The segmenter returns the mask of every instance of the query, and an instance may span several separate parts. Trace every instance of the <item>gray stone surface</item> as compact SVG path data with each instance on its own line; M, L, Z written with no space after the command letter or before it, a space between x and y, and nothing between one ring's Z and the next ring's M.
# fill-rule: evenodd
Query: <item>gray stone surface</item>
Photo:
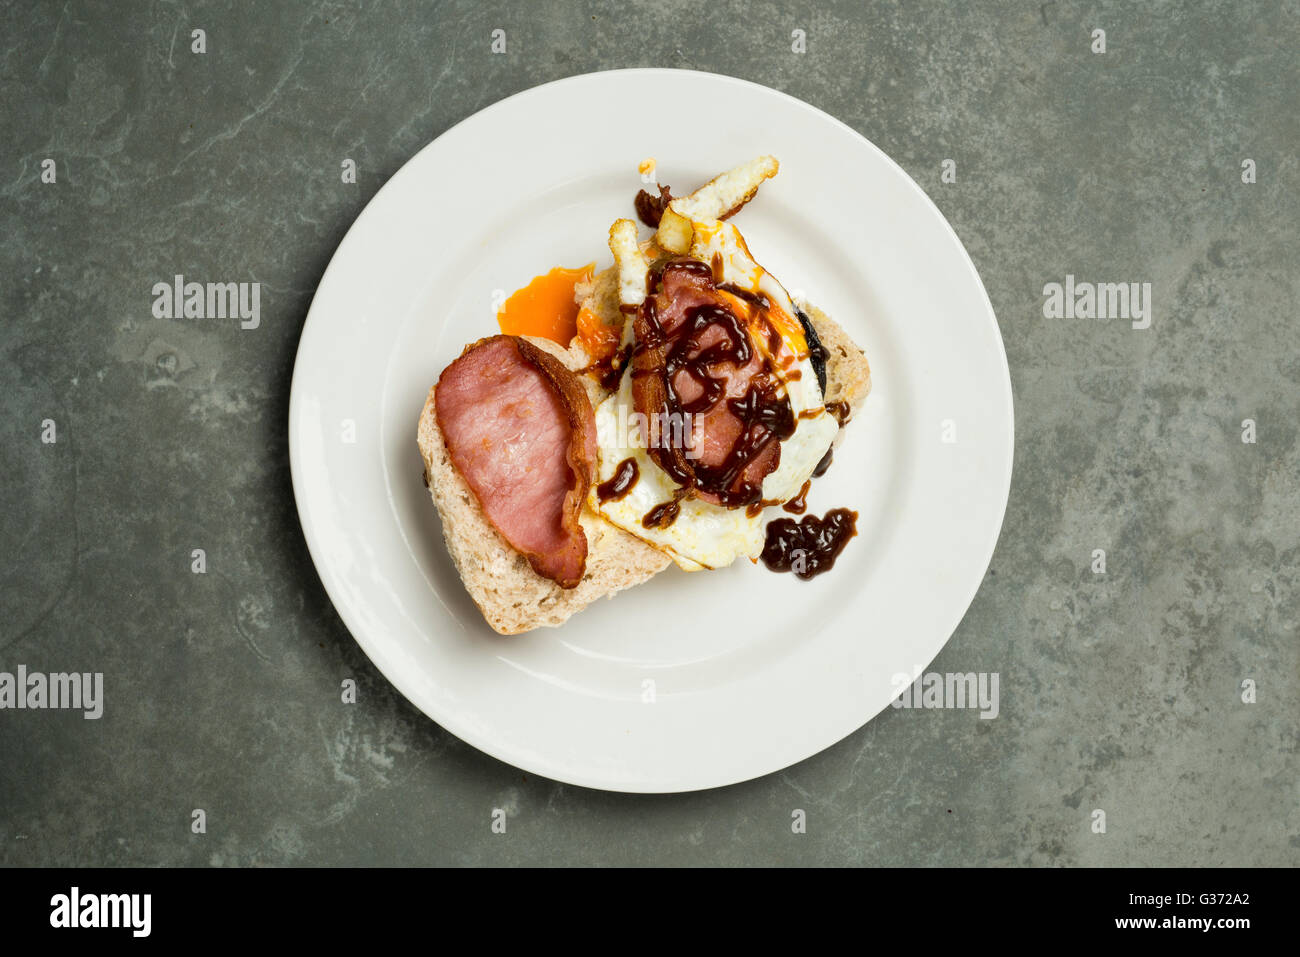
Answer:
M0 711L0 864L751 863L1128 865L1300 863L1297 725L1300 716L1297 275L1297 6L1293 3L787 4L671 1L634 9L610 4L4 4L0 9L0 478L0 669L105 671L111 689L102 720L55 712ZM933 196L971 252L1001 320L1017 401L1017 466L1003 535L984 587L935 668L1001 673L1002 715L890 710L842 743L783 773L715 792L652 797L595 793L529 777L458 742L397 696L342 627L314 572L297 523L287 460L286 420L292 359L311 294L338 241L370 197L417 149L462 118L509 94L565 75L641 64L728 72L790 92L842 118L890 154ZM261 329L153 319L149 286L176 273L262 282ZM1154 284L1154 325L1043 318L1042 286L1065 277ZM340 706L339 681L356 676L361 703ZM491 807L511 810L508 835L489 833ZM207 549L209 574L189 574L190 548ZM358 184L340 184L340 157L358 160ZM507 29L508 54L489 54L493 28ZM207 810L208 834L191 834L190 809ZM791 834L791 809L808 811L808 834ZM1107 811L1107 834L1090 833L1091 809ZM190 52L191 29L207 30L207 53ZM1107 550L1106 575L1089 571L1093 548ZM1240 701L1244 678L1258 681L1258 703ZM1092 28L1106 29L1107 52L1090 52ZM41 420L56 420L57 443L41 444ZM1258 443L1240 441L1244 418L1257 420ZM790 52L794 28L807 30L807 53ZM943 159L957 161L957 183L940 182ZM1242 159L1256 161L1258 182L1242 184ZM44 158L57 161L57 183L41 183Z

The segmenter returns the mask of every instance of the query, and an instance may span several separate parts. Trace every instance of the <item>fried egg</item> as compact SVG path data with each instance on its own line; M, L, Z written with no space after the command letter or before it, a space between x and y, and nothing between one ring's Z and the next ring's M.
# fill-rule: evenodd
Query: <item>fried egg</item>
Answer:
M782 443L778 467L764 478L761 493L765 503L782 503L796 496L832 444L840 424L827 411L796 309L784 287L754 260L736 226L719 218L744 204L762 181L777 172L775 159L762 158L719 177L690 196L673 201L664 214L655 238L657 246L671 254L685 254L712 265L718 282L766 299L770 307L763 313L788 349L773 357L764 330L752 329L751 342L768 356L768 368L781 382L796 420L795 432ZM741 556L755 560L763 549L766 520L762 510L731 508L682 497L682 489L646 452L651 424L636 412L632 392L632 371L629 363L617 390L595 409L598 443L598 483L609 483L628 459L636 464L636 479L623 496L602 500L598 485L593 487L590 506L606 520L668 554L683 570L725 567ZM610 246L619 269L620 299L628 309L643 302L648 264L636 242L635 223L620 219L610 230ZM659 508L677 509L676 519L662 527L646 518ZM625 323L623 344L633 342L632 322Z

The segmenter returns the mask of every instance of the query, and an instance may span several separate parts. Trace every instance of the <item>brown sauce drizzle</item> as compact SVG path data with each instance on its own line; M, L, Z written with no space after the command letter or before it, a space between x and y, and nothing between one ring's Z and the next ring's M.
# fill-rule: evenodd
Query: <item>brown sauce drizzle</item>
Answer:
M807 496L812 483L810 478L804 484L797 495L782 506L785 511L794 514L801 515L807 510Z
M716 286L721 291L727 292L749 303L753 307L764 310L771 310L771 301L764 293L751 291L732 283L722 283ZM824 362L825 351L814 333L810 334L810 326L804 323L803 328L808 351L787 360L788 366L804 358L811 357L815 368L818 361ZM780 330L773 324L769 324L766 332L770 354L775 355L779 354L784 341ZM803 374L797 369L788 371L786 377L787 381L798 381ZM714 273L721 276L720 254L715 253ZM824 384L819 377L819 385L824 390ZM802 314L795 305L796 311L802 318Z
M581 375L585 374L594 376L604 391L610 392L617 388L630 355L630 347L623 347L608 361L598 360L577 370L577 374Z
M640 313L650 334L636 344L637 351L667 348L663 367L634 371L634 375L657 375L665 388L662 412L673 418L705 414L723 400L741 425L739 437L722 463L711 466L690 462L668 450L649 450L657 463L684 490L698 489L717 496L719 503L727 507L749 506L761 501L761 483L744 479L745 468L773 441L784 441L794 433L797 422L781 383L766 370L754 373L744 396L727 399L725 378L713 378L710 368L726 362L740 368L751 361L753 348L740 317L720 303L712 302L691 307L670 337L659 323L655 299L647 296ZM683 270L706 276L712 285L714 270L709 263L681 256L664 265L660 271ZM702 394L693 402L683 403L672 384L679 373L684 373L702 388ZM720 328L725 334L724 340L704 350L696 344L706 330Z
M648 191L643 189L638 192L633 202L639 219L647 226L651 228L658 228L664 210L672 200L669 186L659 185L659 197L652 196Z
M765 310L770 309L770 300L762 293L757 293L732 283L722 283L716 286L720 291L724 291L761 308ZM716 276L721 276L721 253L714 253L714 272Z
M831 413L836 419L838 423L842 426L846 423L851 413L851 408L848 402L838 401L829 403L825 407L827 412Z
M809 359L812 366L823 395L827 388L827 365L829 354L822 342L810 317L796 303L794 306L797 317L803 329L809 352Z
M661 503L650 510L642 519L641 525L647 529L666 529L674 523L680 514L680 501L684 497L686 490L679 490L669 502Z
M816 466L811 476L817 478L822 476L830 468L833 458L833 448L828 448L826 453Z
M714 252L711 258L711 269L715 287L721 282L724 271L724 262L721 252Z
M765 545L761 555L762 561L771 571L791 571L802 580L808 580L832 568L837 558L849 540L856 535L857 512L840 508L829 511L823 519L811 514L799 520L784 518L773 520L767 527Z
M620 500L628 495L639 478L639 468L634 458L629 457L620 462L611 478L597 486L597 496L601 503Z

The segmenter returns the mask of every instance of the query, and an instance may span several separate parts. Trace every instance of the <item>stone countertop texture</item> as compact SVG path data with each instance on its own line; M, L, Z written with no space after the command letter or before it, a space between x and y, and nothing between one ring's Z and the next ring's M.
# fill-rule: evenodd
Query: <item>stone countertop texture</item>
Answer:
M98 722L74 712L0 710L0 865L544 864L1293 865L1300 863L1300 641L1300 503L1297 183L1300 11L1296 4L1047 2L977 4L531 3L16 3L0 6L0 477L0 671L104 671L108 706ZM1002 537L983 587L933 670L1000 673L1001 712L888 710L838 745L790 769L739 786L681 796L638 796L593 792L525 775L456 740L405 702L370 664L335 614L303 544L290 483L285 426L294 353L313 291L339 240L376 190L421 147L463 118L512 93L571 74L634 66L680 67L735 75L791 93L847 122L897 160L939 205L974 258L1001 323L1017 402L1015 474ZM261 282L261 328L154 319L150 287L175 275ZM1152 283L1153 323L1044 318L1044 284L1076 280ZM340 681L356 678L359 703L340 704ZM492 808L508 810L507 834L491 833ZM341 183L340 158L356 159L357 183ZM192 548L205 548L207 574L191 575ZM507 53L491 54L492 30L506 30ZM806 811L807 833L792 834L793 810ZM206 833L192 833L193 808L205 809Z

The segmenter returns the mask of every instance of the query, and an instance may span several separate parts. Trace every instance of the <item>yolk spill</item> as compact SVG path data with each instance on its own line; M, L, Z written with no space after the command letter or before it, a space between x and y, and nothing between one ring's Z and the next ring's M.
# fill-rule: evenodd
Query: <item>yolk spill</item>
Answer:
M574 300L574 288L577 283L591 280L595 266L594 262L579 268L555 267L545 274L536 277L527 285L513 293L505 302L497 316L501 332L508 335L527 335L547 338L567 348L577 332L579 306Z
M597 363L602 363L612 358L618 350L621 332L619 328L605 325L600 317L588 309L584 308L579 311L576 322L578 339L586 353Z

